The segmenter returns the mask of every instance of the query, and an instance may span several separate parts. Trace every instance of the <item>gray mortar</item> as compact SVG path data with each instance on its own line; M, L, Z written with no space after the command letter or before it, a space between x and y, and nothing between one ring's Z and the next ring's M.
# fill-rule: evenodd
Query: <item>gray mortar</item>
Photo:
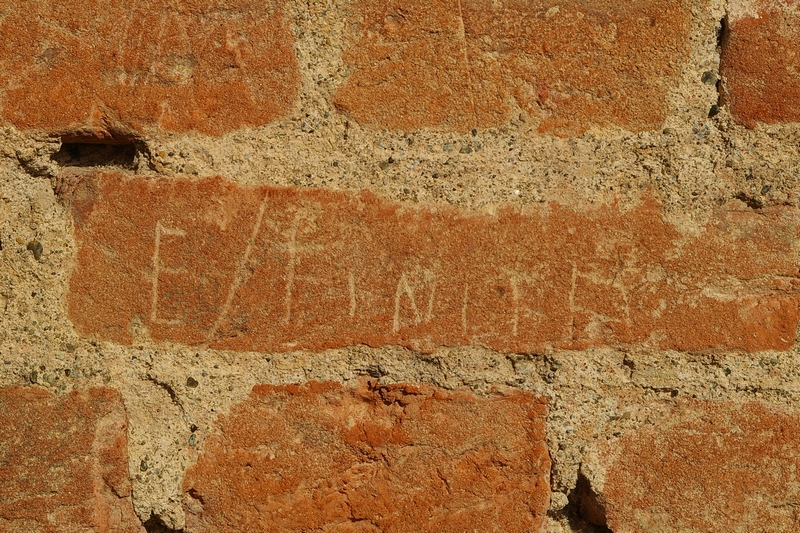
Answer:
M237 353L151 343L144 339L129 347L78 337L65 312L65 296L75 255L71 217L52 192L55 178L62 171L49 157L59 149L58 138L0 127L0 384L41 385L59 394L91 386L110 386L122 391L129 416L130 468L136 513L145 521L154 516L169 528L182 529L181 484L186 467L196 459L216 418L246 396L255 383L295 383L311 379L350 382L367 373L387 382L424 382L451 389L467 387L482 395L495 385L515 387L550 397L547 433L553 464L549 532L596 531L575 518L569 495L574 490L580 466L601 443L657 421L680 396L743 401L756 399L797 408L800 401L800 359L797 347L788 352L687 354L668 351L597 349L580 352L556 351L534 355L502 354L480 348L444 348L428 356L393 347L374 349L358 346L316 354L304 352L280 354ZM707 114L718 97L715 87L701 81L704 71L718 72L717 28L725 10L722 0L695 3L690 57L682 70L681 85L669 95L669 117L659 130L634 135L618 129L592 130L575 139L535 134L536 124L522 112L508 126L461 135L431 131L399 132L369 130L337 112L331 98L349 74L340 56L344 32L343 2L290 2L286 13L292 20L302 78L302 93L289 117L267 126L242 130L217 138L193 134L154 134L143 139L150 154L139 158L140 175L223 176L238 183L346 189L370 188L383 197L406 203L451 204L467 210L491 210L500 203L522 206L551 201L566 202L578 208L617 199L622 207L636 205L646 189L662 202L671 221L687 229L699 226L712 209L741 195L762 204L799 204L798 125L761 127L750 131L732 121L725 107L712 119ZM34 239L42 243L45 251L38 262L26 247Z

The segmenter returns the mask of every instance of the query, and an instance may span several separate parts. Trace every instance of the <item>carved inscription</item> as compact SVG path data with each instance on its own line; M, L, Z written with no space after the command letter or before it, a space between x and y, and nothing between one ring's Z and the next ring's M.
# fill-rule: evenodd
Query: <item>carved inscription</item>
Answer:
M284 15L284 0L245 1L147 0L81 0L68 4L51 0L1 0L0 15L0 122L21 128L105 139L136 133L163 131L194 131L216 136L247 126L265 125L289 113L300 87L300 74L295 53L290 18Z
M680 0L523 0L503 1L487 0L352 0L346 4L343 59L351 73L334 96L334 103L360 123L390 129L410 130L425 127L459 131L503 125L523 109L539 131L577 137L593 125L604 126L613 124L636 132L661 127L667 114L667 93L678 84L681 66L686 61L692 17L689 4Z
M152 302L150 316L151 323L170 324L179 324L182 322L178 319L172 319L162 318L158 316L159 283L159 279L162 273L175 275L188 274L186 268L176 267L168 267L162 264L161 259L161 254L162 240L165 236L182 237L186 237L186 232L178 228L168 228L162 225L160 220L156 222L153 258L152 291Z
M68 298L69 314L81 332L124 343L133 342L133 324L143 324L150 339L244 351L319 350L356 344L376 346L395 344L428 351L444 345L481 345L503 351L533 352L551 347L579 349L594 345L638 345L686 350L725 349L785 349L793 344L798 318L797 212L789 208L763 208L759 214L733 204L720 209L700 231L685 234L663 220L660 207L650 199L625 212L612 205L580 212L555 204L525 213L507 207L494 215L466 213L450 208L402 207L379 199L369 193L237 186L220 178L200 180L148 180L116 174L91 175L93 198L74 203L79 251Z

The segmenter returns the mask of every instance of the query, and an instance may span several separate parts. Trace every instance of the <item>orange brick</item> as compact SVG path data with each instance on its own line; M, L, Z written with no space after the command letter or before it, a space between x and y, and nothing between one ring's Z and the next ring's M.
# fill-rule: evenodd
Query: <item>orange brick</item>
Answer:
M800 122L800 54L796 45L800 37L800 15L795 1L769 2L762 0L754 0L754 13L734 13L729 18L729 28L723 43L721 62L721 71L724 81L724 95L732 114L747 126L753 128L758 122L769 123Z
M292 386L256 386L250 397L218 421L218 431L208 439L196 465L189 469L184 483L187 530L194 532L276 532L315 531L356 532L543 532L549 499L550 461L544 436L545 406L528 393L516 391L481 399L468 392L450 392L428 386L362 384L351 390L337 383L310 383Z
M97 173L76 184L71 194L79 254L69 285L68 312L81 333L128 344L137 332L152 339L246 351L320 350L356 344L405 346L427 351L443 345L484 345L501 351L530 352L552 347L578 350L593 345L643 345L684 350L726 349L761 350L790 348L798 323L798 267L793 246L798 237L798 212L795 208L771 207L760 210L721 208L708 225L688 234L663 221L661 208L651 199L626 212L613 204L581 212L556 204L523 211L502 207L495 215L463 212L450 207L410 207L389 203L366 191L355 193L297 188L241 187L220 179L146 179L120 174Z
M90 531L100 533L144 533L144 529L133 511L127 461L127 419L121 397L116 391L105 389L92 389L87 392L74 392L63 398L56 398L44 389L12 386L0 390L0 533L32 532L51 533L73 531Z
M80 132L101 138L116 134L160 129L179 132L193 130L215 136L243 126L259 126L287 113L298 92L299 74L288 24L282 12L283 0L252 1L140 0L80 0L67 3L51 0L6 0L0 10L0 120L22 128L71 133Z
M605 467L605 483L601 493L608 527L615 532L640 533L659 531L757 531L767 533L793 532L800 530L797 506L800 490L796 481L796 472L800 465L800 420L796 414L788 414L781 409L756 402L741 404L692 401L681 405L669 419L610 443L599 458Z
M426 127L463 131L476 127L494 127L508 122L515 108L520 107L538 122L540 131L566 136L580 134L592 126L619 126L635 132L659 127L665 120L667 92L675 86L688 50L690 13L688 4L680 0L611 1L549 0L495 2L488 0L432 0L392 1L355 0L350 11L351 43L343 56L353 72L335 98L335 103L361 123L387 128L414 129Z

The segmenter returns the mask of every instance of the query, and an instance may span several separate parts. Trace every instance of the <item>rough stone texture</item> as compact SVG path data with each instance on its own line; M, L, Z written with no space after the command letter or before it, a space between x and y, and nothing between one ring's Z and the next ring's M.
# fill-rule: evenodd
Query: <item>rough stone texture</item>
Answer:
M145 533L133 510L127 460L127 420L121 396L114 390L94 388L86 392L74 392L64 398L57 398L45 389L13 386L0 389L0 533L32 532L43 533L90 531L94 533Z
M18 127L104 138L151 130L184 131L191 130L216 135L248 125L259 126L287 113L295 99L300 85L291 32L282 12L283 0L256 2L249 0L198 2L194 0L100 1L61 2L52 0L21 1L1 0L0 7L0 120Z
M665 121L667 93L677 85L680 69L688 54L689 8L682 0L608 1L551 0L495 2L488 0L426 0L378 2L370 0L355 0L350 11L352 42L343 55L353 72L336 96L336 104L359 121L379 127L409 129L432 127L458 131L503 125L521 109L539 123L538 130L563 135L579 135L590 127L615 125L634 131L658 128Z
M508 96L496 112L487 111L497 128L466 124L457 129L450 123L405 130L383 129L379 123L356 118L355 111L336 106L336 93L361 75L349 58L358 51L352 45L370 43L357 27L359 4L350 0L287 0L281 5L299 70L292 103L282 118L262 127L238 129L228 124L229 117L236 117L240 104L232 104L230 111L207 118L209 126L222 125L231 133L219 137L146 126L131 145L60 145L59 137L69 141L68 131L49 135L3 118L0 125L0 387L37 384L62 397L75 388L112 387L122 394L129 419L129 457L128 461L134 510L141 521L147 521L151 533L160 533L159 522L170 531L184 529L183 484L187 467L196 462L198 452L203 453L208 437L216 432L216 418L247 397L255 384L284 385L312 380L337 382L349 386L361 376L380 376L381 383L423 383L447 389L467 388L484 397L495 387L508 386L549 398L545 432L552 461L550 505L546 517L549 533L585 533L594 529L583 524L571 497L575 493L580 465L588 462L587 451L618 435L624 435L663 418L676 399L688 397L741 404L754 401L796 412L800 409L800 345L778 345L779 351L745 352L725 347L741 341L755 322L738 318L738 311L748 306L734 300L717 300L726 319L708 323L706 307L679 307L679 301L734 295L765 303L789 301L786 311L762 312L777 319L792 337L781 337L792 343L795 300L791 259L797 260L796 237L782 242L781 231L774 231L775 216L792 226L795 211L800 203L800 123L762 124L751 130L732 117L724 99L717 112L720 49L716 33L727 11L730 22L759 14L756 1L688 0L681 4L686 13L675 18L683 25L671 34L687 31L686 54L657 75L667 92L655 107L641 107L642 117L664 116L664 121L655 128L637 131L631 126L592 127L580 136L562 137L538 130L543 129L561 135L579 133L547 124L550 111L533 104L533 114L526 111L514 89L528 82L518 71L521 60L510 61L505 52L497 51L497 63L508 66L493 70L488 58L469 74L489 72L488 83L499 83ZM53 183L68 183L67 175L86 171L86 165L105 165L107 170L135 167L138 179L185 180L222 176L233 181L231 196L242 194L242 227L228 250L222 244L187 264L202 274L219 263L235 270L257 215L261 194L267 190L305 192L311 195L286 200L288 208L324 198L334 198L333 205L347 206L361 196L355 191L368 190L384 205L398 209L396 223L405 223L420 214L453 212L462 229L486 219L496 221L500 212L523 213L522 220L549 221L549 230L565 222L567 214L576 213L586 224L607 224L608 232L589 229L573 239L579 248L548 252L542 260L557 261L578 257L579 272L602 273L611 262L598 259L606 252L588 244L593 232L598 234L598 241L624 233L619 228L630 228L624 239L619 236L617 250L629 244L643 251L634 257L623 253L624 265L642 265L640 271L616 277L616 282L635 280L647 269L656 276L639 287L655 286L676 309L671 324L683 331L688 342L680 346L694 346L693 327L702 338L721 323L718 339L708 337L715 348L707 351L683 351L668 349L671 340L658 339L628 344L613 336L626 333L614 322L615 331L587 334L597 346L568 351L569 344L545 345L531 353L515 353L516 348L507 340L511 315L496 328L495 337L512 351L498 351L486 347L483 340L455 337L452 345L439 345L430 354L424 343L421 350L411 350L395 345L427 338L426 325L414 326L416 317L407 292L401 291L402 332L393 337L394 300L399 279L389 279L377 288L389 307L382 312L377 335L371 322L360 323L377 339L376 347L357 344L317 351L279 347L276 352L219 350L231 344L194 344L170 343L169 325L148 323L152 306L152 248L156 221L142 214L147 193L136 199L130 215L131 224L139 219L153 225L130 241L137 251L126 252L124 244L112 250L120 255L116 263L109 255L96 275L110 278L116 275L109 265L115 266L138 287L135 314L143 315L137 321L122 315L107 301L100 307L119 323L125 340L119 342L87 331L69 317L70 278L81 266L79 247L85 248L95 223L90 214L86 232L75 224L75 211L53 192ZM172 295L182 298L189 292L170 269L180 269L195 243L179 234L163 233L173 218L177 227L211 236L198 212L213 219L221 209L204 211L210 204L199 201L169 206L151 206L155 215L169 215L162 228L163 259L159 274L159 289L171 289L165 300L159 294L156 319L173 319L183 311L168 299ZM566 27L575 44L590 37L599 43L603 16L617 24L617 28L635 28L628 41L660 38L667 29L638 20L645 3L611 5L584 1L581 10L602 12ZM238 297L240 308L249 313L266 301L279 329L285 306L287 251L276 247L274 259L255 265L257 271L278 266L277 287L264 291L267 280L252 281ZM30 104L43 109L43 116L55 121L72 106L70 95L86 99L79 87ZM325 256L313 265L307 262L316 256L298 247L294 287L307 292L311 282L302 276L322 268ZM665 245L675 252L662 264L647 256L652 248L641 246L655 223L664 223L652 239L667 237ZM117 12L124 7L107 4L71 2L59 9L75 8L74 16L84 21L104 19L92 6L98 5L103 13ZM463 292L450 297L452 313L444 317L455 325L455 330L429 329L430 334L457 334L461 323ZM553 294L571 286L572 263L566 265L567 276L553 266L554 275L542 281L542 287L552 287ZM3 38L12 38L16 29L32 23L42 4L35 1L21 7L32 12L31 19L2 25ZM24 69L4 68L0 76L28 76L27 91L34 91L50 77L28 75ZM290 211L275 209L282 227L275 226L275 243L287 243ZM380 273L399 276L403 263L389 253L389 264L366 262ZM166 11L156 9L139 28L148 38L140 47L155 46L154 17ZM552 7L560 8L549 20L567 21L565 14L577 14L577 3L570 7L563 3L541 6L545 13ZM309 231L315 227L305 221L298 228L299 244L313 244L323 236ZM237 3L225 2L235 10L218 10L219 3L210 2L209 22L235 15ZM496 23L512 25L502 11L519 8L508 2L492 2ZM681 277L670 262L690 251L692 259L685 262L695 273ZM427 287L422 282L412 287L420 313L427 310ZM292 305L292 317L307 320L311 290L299 301L300 307ZM218 305L208 291L187 299L187 309L196 312L195 300ZM124 26L111 33L113 41L129 50L136 44L132 39L123 40ZM8 57L8 45L0 39L5 52L0 58L7 66L16 49L29 50L31 45L23 39ZM439 72L445 79L452 71L441 66L446 53L430 59L438 69L422 73ZM461 93L443 91L448 97L440 104L458 109ZM616 313L619 301L609 289L610 298L599 295L590 302L605 302ZM621 93L633 100L646 93L634 82ZM564 229L548 231L559 244L569 242ZM262 345L292 339L293 332L267 339ZM115 225L103 228L103 238L117 239ZM665 16L673 16L676 4L659 3ZM348 209L326 207L325 221ZM43 29L54 40L62 38L58 28L48 26ZM576 279L576 295L580 295L591 279ZM658 64L644 59L635 66L643 72ZM417 92L430 95L424 77L410 79L420 81ZM596 95L597 87L571 93L576 97ZM11 3L0 0L0 18L8 15ZM585 70L567 72L566 80L583 78ZM243 345L262 334L258 330L239 339ZM496 101L492 92L474 91L473 95ZM428 258L440 257L432 245L423 249ZM522 295L531 295L537 287L522 283ZM663 284L658 281L668 265L672 274ZM611 67L597 76L611 79L616 71ZM186 42L201 38L203 28L189 35ZM733 273L724 271L725 261L738 265ZM239 325L231 319L224 332L234 332ZM743 275L739 266L748 264L754 276ZM531 317L521 313L518 325L525 327ZM533 251L551 246L545 236ZM264 258L263 248L254 248L254 259ZM262 107L248 109L246 117L255 117ZM464 15L465 22L475 21L475 10ZM437 305L442 303L442 285L437 285ZM236 98L243 93L231 89L225 98ZM587 53L600 56L603 47L593 47ZM222 293L229 289L230 277L222 280ZM251 20L243 15L228 28ZM612 61L625 62L626 52L621 52ZM791 276L774 278L773 272L790 272ZM588 325L597 315L586 313L584 317ZM261 13L261 4L255 6L246 13ZM126 125L110 124L112 134ZM349 299L344 300L344 314L349 316ZM547 305L564 301L552 298L542 302ZM339 281L350 279L331 269ZM86 81L88 88L100 82L95 78ZM699 260L701 252L709 254L710 261ZM761 235L756 241L750 244L748 235ZM231 76L246 75L248 69L241 69ZM236 203L224 195L220 198L229 205ZM397 105L397 112L390 116L401 116L405 112ZM152 196L167 201L169 193ZM337 293L326 293L322 299L335 298ZM537 68L548 63L530 60ZM95 297L112 297L100 290ZM447 254L457 246L444 245ZM530 243L533 237L524 236L522 243ZM400 233L413 236L411 227ZM781 243L773 249L763 243L770 243ZM358 310L367 309L357 300ZM395 87L404 87L398 77ZM83 127L92 130L83 117ZM548 91L541 94L552 102ZM410 286L417 278L406 278ZM144 10L154 7L145 1ZM92 196L82 192L84 201ZM784 9L787 3L774 3ZM520 23L533 20L520 17ZM708 290L708 279L715 282ZM530 24L539 31L542 25ZM185 206L186 216L178 211ZM744 231L753 226L755 233ZM508 264L498 261L498 268Z
M219 432L210 437L196 465L190 468L184 484L187 532L314 531L359 532L536 532L545 530L545 514L549 501L549 458L544 438L545 405L530 394L517 391L481 399L468 392L451 392L428 386L362 384L350 390L338 383L309 383L291 386L256 386L251 396L219 421Z
M604 509L608 527L616 533L735 531L789 532L800 531L800 517L797 512L800 489L797 480L797 470L800 465L800 419L797 414L760 402L737 403L729 402L687 401L681 403L667 419L606 444L590 477L604 476L599 502Z
M430 352L440 345L482 345L504 351L529 352L551 347L578 349L600 344L634 344L686 350L721 348L750 350L786 349L793 344L798 321L797 210L775 207L754 212L738 201L719 209L712 221L694 233L684 233L662 220L660 208L650 199L625 211L612 204L582 213L557 204L522 211L506 208L491 214L469 213L449 208L404 208L371 195L296 188L242 187L220 179L143 179L128 175L99 173L64 184L66 198L71 199L79 249L68 297L69 314L82 333L129 344L138 338L247 351L319 350L355 344L397 344Z
M725 98L733 115L750 128L755 127L758 122L769 123L800 122L800 54L796 45L800 37L800 13L796 2L764 0L749 1L735 0L732 4L728 31L723 43L722 63L720 69L724 80Z

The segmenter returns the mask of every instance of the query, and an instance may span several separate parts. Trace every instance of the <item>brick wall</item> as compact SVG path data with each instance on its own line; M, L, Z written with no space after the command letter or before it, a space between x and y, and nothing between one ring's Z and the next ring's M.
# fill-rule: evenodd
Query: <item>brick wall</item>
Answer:
M800 52L800 6L792 0L485 1L481 0L92 1L0 0L0 532L464 532L680 532L800 530L798 468L800 443L800 356L796 342L800 315Z

